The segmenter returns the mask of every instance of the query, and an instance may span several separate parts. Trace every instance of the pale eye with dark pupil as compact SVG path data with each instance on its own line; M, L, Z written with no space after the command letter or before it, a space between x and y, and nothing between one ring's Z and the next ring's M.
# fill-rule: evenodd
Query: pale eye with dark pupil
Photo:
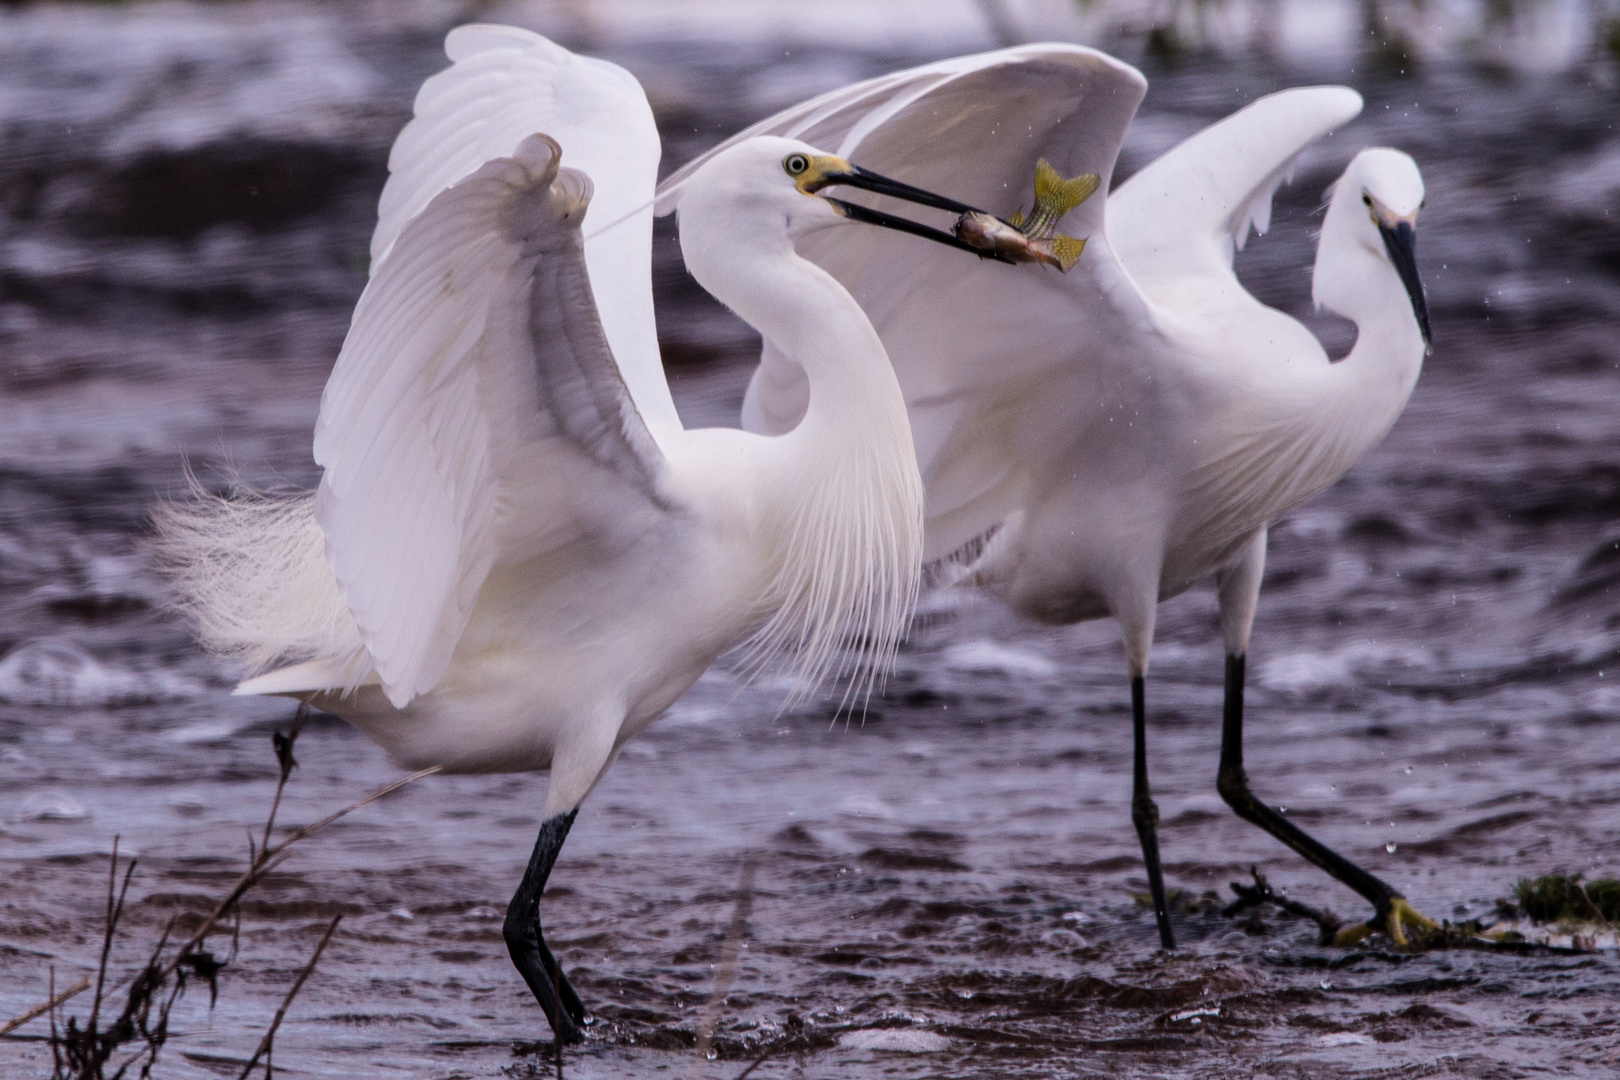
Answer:
M785 159L783 163L784 169L789 175L798 176L805 172L809 166L807 158L799 154L794 154Z

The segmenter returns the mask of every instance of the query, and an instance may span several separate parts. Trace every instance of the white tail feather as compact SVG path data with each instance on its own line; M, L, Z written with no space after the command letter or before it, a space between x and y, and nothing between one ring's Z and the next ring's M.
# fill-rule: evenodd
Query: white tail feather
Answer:
M357 684L370 670L369 660L325 556L323 534L314 517L314 492L279 494L237 490L224 497L205 490L193 480L188 498L162 504L154 512L156 560L176 593L176 607L194 621L198 641L212 652L239 663L248 675L281 664L315 661L334 663L346 673L345 684Z

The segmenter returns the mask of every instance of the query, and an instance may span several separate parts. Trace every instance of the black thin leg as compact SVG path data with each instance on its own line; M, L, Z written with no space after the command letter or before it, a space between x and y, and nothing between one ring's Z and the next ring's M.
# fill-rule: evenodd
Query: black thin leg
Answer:
M1403 896L1374 875L1339 855L1307 834L1253 794L1243 767L1243 701L1246 670L1246 656L1227 656L1221 750L1217 786L1222 797L1242 819L1258 826L1373 904L1380 921L1388 918L1393 901Z
M544 940L539 915L539 901L548 877L563 843L578 812L577 808L547 819L541 824L534 849L522 880L508 907L503 932L511 959L545 1013L559 1045L581 1041L584 1037L579 1027L585 1016L583 1005Z
M1162 948L1170 950L1176 947L1171 927L1162 876L1156 831L1159 815L1158 809L1151 796L1147 771L1145 729L1145 678L1136 675L1131 682L1134 747L1132 819L1139 837L1146 866L1151 898L1157 922Z

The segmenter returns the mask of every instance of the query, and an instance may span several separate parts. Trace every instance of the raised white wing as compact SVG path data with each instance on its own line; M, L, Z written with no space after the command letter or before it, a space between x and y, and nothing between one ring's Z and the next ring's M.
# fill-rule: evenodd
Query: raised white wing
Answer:
M574 54L536 33L510 26L472 24L451 30L444 45L453 66L426 80L415 99L414 116L393 145L371 250L374 275L407 222L441 190L494 158L511 155L522 140L538 132L552 136L564 150L570 165L591 177L596 187L585 222L585 256L603 327L636 406L653 430L680 426L658 351L651 285L652 200L661 150L654 119L642 88L630 73L610 62Z
M398 707L439 683L491 567L615 527L638 528L635 511L656 505L652 494L663 460L626 389L595 311L579 228L591 195L591 180L573 169L559 171L558 144L538 134L439 193L405 225L360 298L350 330L323 396L315 437L315 458L325 471L315 502L329 561L388 697Z
M979 100L978 116L939 117L958 131L962 122L984 121L985 133L1006 139L1014 122L1042 117L1049 125L1075 105L1062 99L1065 83L1047 83L1044 77L1053 67L1100 60L1137 85L1131 112L1146 86L1136 70L1090 48L1045 42L984 53L955 57L841 87L783 110L738 133L677 170L658 187L657 213L661 216L676 209L681 184L713 156L735 144L763 134L800 139L825 151L867 163L863 150L871 148L867 138L893 120L962 101L973 89L1004 95L994 100ZM990 160L988 155L972 155L954 162L958 169L1003 171L1003 163ZM1049 95L1045 102L1015 100L1020 94ZM892 142L891 132L879 136L877 142ZM1129 87L1115 87L1130 96Z
M1296 88L1268 95L1190 137L1121 184L1108 201L1107 222L1114 249L1133 279L1155 301L1173 294L1180 304L1189 301L1189 290L1240 288L1232 271L1234 252L1243 248L1251 228L1261 235L1269 228L1273 194L1290 177L1301 153L1314 141L1356 116L1363 106L1360 94L1342 86Z
M1064 177L1089 172L1101 177L1100 190L1059 222L1059 232L1090 240L1074 269L1065 275L1042 265L1006 266L884 230L839 226L805 238L798 249L844 282L874 323L896 369L906 400L927 495L926 557L937 558L997 524L1016 505L1027 478L1023 463L1050 459L1049 432L1023 417L1026 403L1089 393L1054 384L1070 376L1083 346L1105 364L1113 341L1130 341L1151 328L1144 308L1109 248L1103 225L1107 190L1120 144L1147 86L1140 72L1102 53L1073 45L1044 43L954 59L848 86L778 114L736 137L767 133L796 137L887 175L1004 215L1031 205L1036 160L1045 156ZM807 388L801 373L767 344L745 405L744 427L767 432L790 428L802 414ZM660 187L660 211L676 205L685 168ZM884 210L916 218L916 206L878 201Z

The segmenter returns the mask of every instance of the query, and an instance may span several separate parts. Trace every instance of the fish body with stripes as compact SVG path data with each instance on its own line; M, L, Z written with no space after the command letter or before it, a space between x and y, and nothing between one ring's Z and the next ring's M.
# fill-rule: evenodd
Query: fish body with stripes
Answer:
M1065 272L1072 267L1084 248L1085 241L1056 233L1056 225L1063 216L1086 200L1097 188L1100 178L1092 172L1065 179L1043 158L1037 162L1034 184L1034 204L1028 216L1018 211L1005 220L977 211L961 214L954 227L955 237L988 256L992 256L1019 263L1041 262Z

